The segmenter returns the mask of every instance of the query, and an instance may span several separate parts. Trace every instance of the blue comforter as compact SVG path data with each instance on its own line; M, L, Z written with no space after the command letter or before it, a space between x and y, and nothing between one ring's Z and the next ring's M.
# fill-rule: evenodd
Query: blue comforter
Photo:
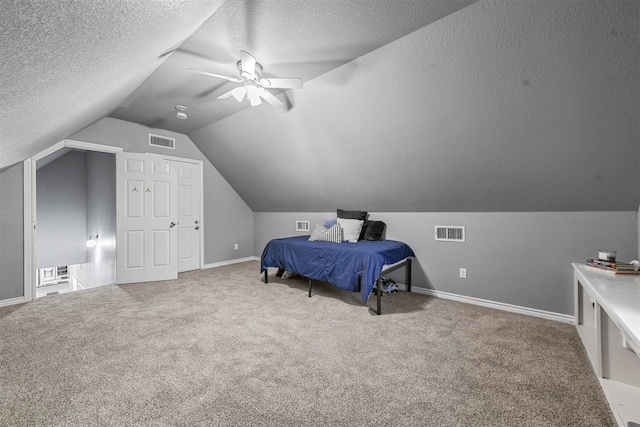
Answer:
M342 289L361 292L362 301L366 304L378 277L382 271L384 265L390 265L416 255L406 243L392 240L374 241L361 240L356 243L344 242L340 243L308 241L309 236L297 236L272 240L266 245L261 258L261 274L269 267L281 268L315 280L324 281Z

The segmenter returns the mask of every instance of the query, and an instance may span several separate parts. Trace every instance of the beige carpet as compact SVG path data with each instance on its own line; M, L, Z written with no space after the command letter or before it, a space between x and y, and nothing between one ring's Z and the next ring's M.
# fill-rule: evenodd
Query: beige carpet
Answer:
M257 261L230 266L181 274L178 281L112 286L44 298L25 305L0 308L0 426L53 425L177 425L340 426L363 425L470 426L612 426L616 425L574 327L571 325L403 292L383 299L383 316L373 314L374 297L367 308L361 304L359 294L342 291L322 283L314 283L314 296L308 299L306 278L276 279L272 270L269 284L261 283Z

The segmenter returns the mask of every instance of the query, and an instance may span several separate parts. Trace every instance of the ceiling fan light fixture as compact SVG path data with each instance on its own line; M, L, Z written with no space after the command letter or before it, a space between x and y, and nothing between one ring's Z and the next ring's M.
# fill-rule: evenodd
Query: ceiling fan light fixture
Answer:
M250 99L252 99L258 96L258 92L257 87L253 84L249 82L248 82L246 86L247 92L247 97Z
M258 81L262 75L263 67L257 62L255 62L255 66L253 70L249 70L244 70L242 66L242 59L237 62L237 67L239 71L240 75L243 79ZM251 71L253 72L253 74L250 72Z
M246 86L247 92L247 98L249 99L251 106L256 106L261 104L260 93L260 89L264 90L263 88L259 87L256 86L254 82L247 82Z
M174 108L178 111L176 115L177 118L182 120L187 119L187 115L185 112L187 109L187 107L180 105L178 105Z
M267 88L280 89L300 89L304 86L301 78L292 78L270 77L261 79L263 69L261 64L256 61L255 57L241 49L241 59L236 63L240 78L226 76L205 71L193 69L197 73L221 79L235 83L241 83L242 85L219 96L218 99L226 99L232 96L239 102L243 101L245 97L250 101L251 106L256 106L261 104L263 99L273 107L280 107L285 104L270 92Z

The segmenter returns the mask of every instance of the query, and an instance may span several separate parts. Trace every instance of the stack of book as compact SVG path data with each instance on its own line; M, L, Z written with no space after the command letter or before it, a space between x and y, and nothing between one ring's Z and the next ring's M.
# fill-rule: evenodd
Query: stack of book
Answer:
M586 262L586 266L591 269L602 272L614 275L633 274L638 275L640 272L635 270L635 266L632 264L619 262L605 261L597 259L588 259Z

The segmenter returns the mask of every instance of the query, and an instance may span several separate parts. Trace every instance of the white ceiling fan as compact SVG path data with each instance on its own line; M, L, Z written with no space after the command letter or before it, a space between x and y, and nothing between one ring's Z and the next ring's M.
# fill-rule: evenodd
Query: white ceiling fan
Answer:
M201 70L191 69L197 73L222 79L236 83L242 83L243 85L235 88L218 97L218 99L225 99L233 96L238 102L242 102L245 97L250 101L251 106L256 106L261 104L261 98L268 102L271 106L279 107L285 104L267 90L267 88L290 89L300 89L304 86L301 78L280 78L276 77L262 78L262 67L251 54L241 49L241 58L237 63L240 78L226 76Z

